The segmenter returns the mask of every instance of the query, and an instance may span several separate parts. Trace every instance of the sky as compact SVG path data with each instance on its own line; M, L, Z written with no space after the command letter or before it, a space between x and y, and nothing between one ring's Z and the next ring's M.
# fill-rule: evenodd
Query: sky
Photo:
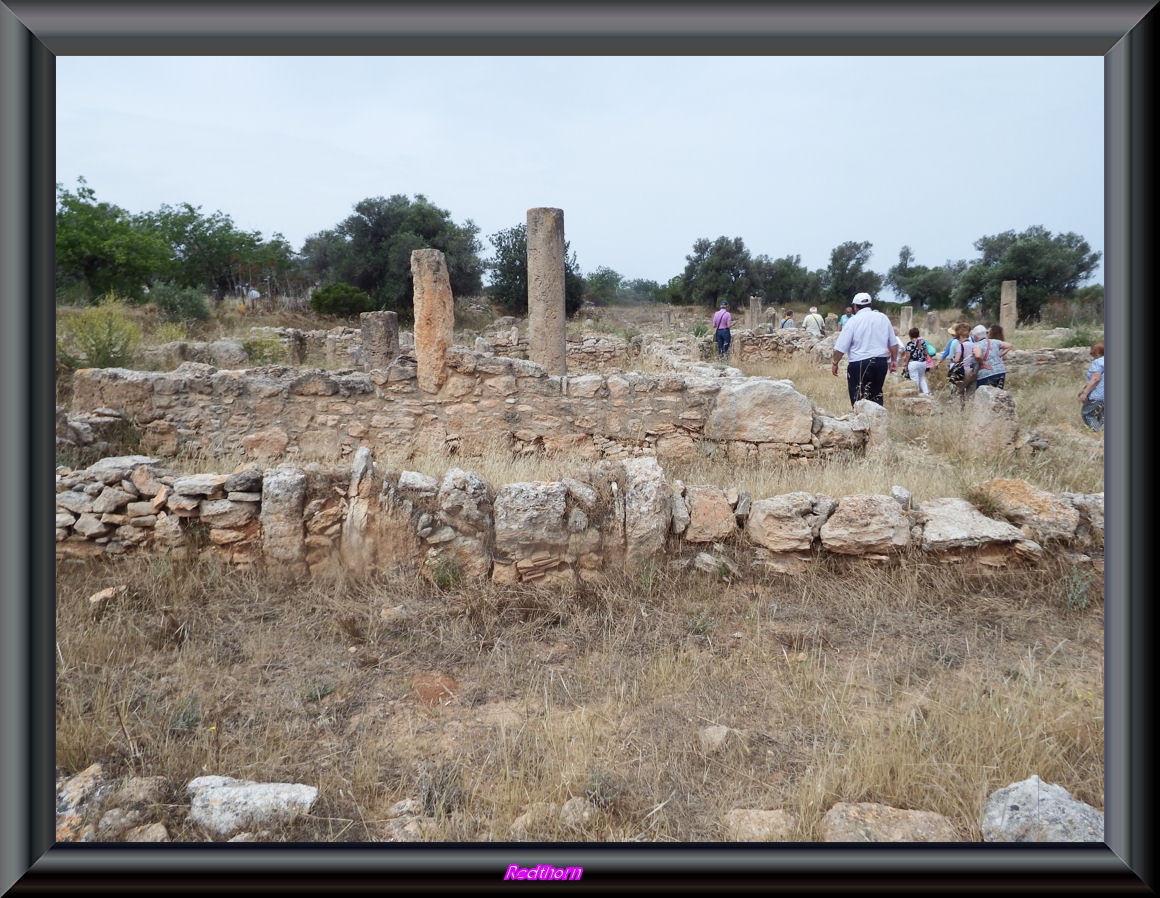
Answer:
M56 58L56 182L73 191L82 176L99 200L138 214L188 202L208 215L221 211L241 230L283 236L296 251L310 235L338 226L363 198L423 195L459 225L476 224L484 259L495 253L488 236L526 222L531 207L563 209L565 239L583 275L605 266L626 278L664 282L681 273L697 239L741 238L752 256L794 257L810 271L827 267L832 249L849 241L872 244L868 267L884 275L907 245L917 266L977 259L979 238L1041 225L1053 234L1078 233L1095 251L1104 251L1104 59L1099 56L816 56L168 57L66 56ZM1102 266L1088 283L1103 283Z

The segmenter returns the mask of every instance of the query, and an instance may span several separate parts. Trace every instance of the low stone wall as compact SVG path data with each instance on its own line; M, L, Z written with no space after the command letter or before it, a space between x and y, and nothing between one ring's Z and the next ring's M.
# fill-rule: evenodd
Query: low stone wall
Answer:
M148 456L109 457L81 471L58 470L56 489L56 550L58 558L115 555L138 551L207 553L235 565L262 566L276 573L323 575L340 567L363 575L426 576L441 584L483 577L502 584L535 583L567 588L654 560L695 565L717 575L736 577L759 571L801 572L825 553L879 560L918 550L942 561L970 560L997 566L1038 559L1048 551L1065 552L1078 563L1102 564L1104 494L1051 496L1019 480L991 480L979 486L993 517L960 498L935 499L919 505L899 486L888 495L832 497L804 492L769 497L669 480L654 456L599 462L573 479L491 485L472 472L453 467L440 478L409 471L380 471L364 447L347 467L255 467L231 474L179 475ZM714 545L727 542L745 557L740 564Z
M193 450L209 455L241 452L254 458L347 458L360 447L479 456L500 447L520 453L568 450L593 459L653 455L671 459L696 453L702 440L723 445L733 454L805 459L864 453L876 429L885 429L885 410L866 402L839 417L824 414L786 380L724 376L722 371L652 375L636 372L551 376L531 362L451 347L447 353L447 376L436 393L421 392L416 382L416 362L402 355L386 369L363 372L340 372L279 366L236 371L188 361L169 373L85 368L73 376L72 412L122 418L138 430L143 451L166 458Z
M712 336L697 337L690 333L672 335L644 334L629 338L608 334L588 332L567 334L566 355L568 373L597 373L633 367L643 355L676 370L717 359L716 347ZM329 367L369 370L361 329L342 326L326 330L304 331L292 328L251 328L251 336L274 336L284 346L290 363L302 364L308 356L322 357ZM735 330L731 350L732 363L779 362L803 355L828 366L836 332L816 339L800 328L786 330L762 324L753 329ZM147 351L145 362L152 368L174 367L189 360L227 368L249 365L242 341L225 339L209 343L173 342ZM1026 377L1042 371L1054 371L1063 365L1081 379L1091 359L1086 347L1013 350L1006 361L1012 377ZM516 323L508 323L475 337L460 336L460 344L481 353L525 360L530 357L527 337ZM399 351L413 353L414 334L403 330L399 334Z

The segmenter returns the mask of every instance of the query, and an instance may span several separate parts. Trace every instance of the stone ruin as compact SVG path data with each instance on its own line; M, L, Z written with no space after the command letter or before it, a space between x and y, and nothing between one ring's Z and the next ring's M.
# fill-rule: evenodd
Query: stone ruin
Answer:
M365 313L360 323L364 370L331 371L278 365L246 370L187 360L168 372L86 369L74 373L72 411L58 410L58 445L97 445L102 428L132 426L146 455L110 458L81 471L57 471L57 556L115 554L139 549L208 551L239 565L269 564L288 571L319 574L338 564L362 571L573 584L665 556L719 570L724 557L687 559L688 552L736 539L750 549L754 565L780 570L797 570L817 551L882 558L913 549L999 564L1040 555L1049 543L1085 559L1102 553L1102 495L1051 497L1020 483L991 483L1003 519L988 518L962 499L946 498L917 507L900 487L894 495L829 497L804 492L757 498L729 489L669 481L662 466L669 460L721 449L730 459L814 460L865 455L885 440L886 410L865 400L839 416L818 408L788 380L743 377L737 369L705 364L698 341L639 340L634 349L651 353L669 373L570 373L561 289L554 274L563 231L558 209L529 211L529 241L555 249L529 250L532 325L526 360L453 345L453 298L442 253L431 249L412 253L417 323L410 354L393 312ZM376 466L375 450L393 450L407 457L431 451L464 460L498 450L518 453L565 453L591 461L588 471L562 481L491 485L465 468L451 467L442 478ZM977 452L1036 450L1035 441L1020 435L1009 394L981 387L969 406ZM834 339L759 329L733 340L739 353L813 353L824 360ZM163 460L191 452L249 457L253 465L229 474L180 475L167 469ZM338 460L328 465L304 462L311 457Z

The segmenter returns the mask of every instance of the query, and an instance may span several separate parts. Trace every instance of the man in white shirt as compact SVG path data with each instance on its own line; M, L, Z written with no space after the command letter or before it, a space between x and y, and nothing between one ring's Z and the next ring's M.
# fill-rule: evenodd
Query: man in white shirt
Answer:
M860 292L852 300L853 314L836 338L832 358L832 374L837 377L840 358L848 355L847 378L851 406L861 399L867 399L883 406L883 386L887 373L896 369L901 343L889 319L884 313L870 308L872 300L868 293Z
M808 313L803 320L803 328L811 335L819 338L823 335L825 325L824 320L818 312L817 307L811 307Z

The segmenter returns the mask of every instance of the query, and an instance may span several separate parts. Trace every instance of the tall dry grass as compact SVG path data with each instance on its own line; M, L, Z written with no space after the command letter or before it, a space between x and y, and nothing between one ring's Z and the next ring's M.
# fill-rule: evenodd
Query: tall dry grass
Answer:
M946 814L964 839L979 840L982 805L990 791L1035 773L1102 807L1102 589L1095 577L1079 583L1060 560L1034 570L980 571L905 558L885 567L818 559L804 576L757 575L739 584L702 572L657 565L564 593L472 583L441 591L422 581L378 582L350 578L293 584L191 558L155 557L62 564L58 580L58 765L67 773L101 760L112 771L165 776L174 787L169 822L175 838L202 838L183 823L181 785L203 773L318 785L322 798L311 818L276 838L349 841L384 839L387 808L405 798L418 798L432 815L426 838L456 841L509 840L513 822L538 803L586 796L596 812L579 828L547 816L520 837L588 841L711 841L727 838L720 821L731 807L783 808L796 815L795 840L820 840L824 812L837 801L873 801ZM446 703L424 705L411 690L415 674L447 671L459 684ZM128 593L95 615L86 596L109 584L129 584ZM709 725L731 729L721 746L709 749L699 735ZM403 605L406 617L383 613Z

